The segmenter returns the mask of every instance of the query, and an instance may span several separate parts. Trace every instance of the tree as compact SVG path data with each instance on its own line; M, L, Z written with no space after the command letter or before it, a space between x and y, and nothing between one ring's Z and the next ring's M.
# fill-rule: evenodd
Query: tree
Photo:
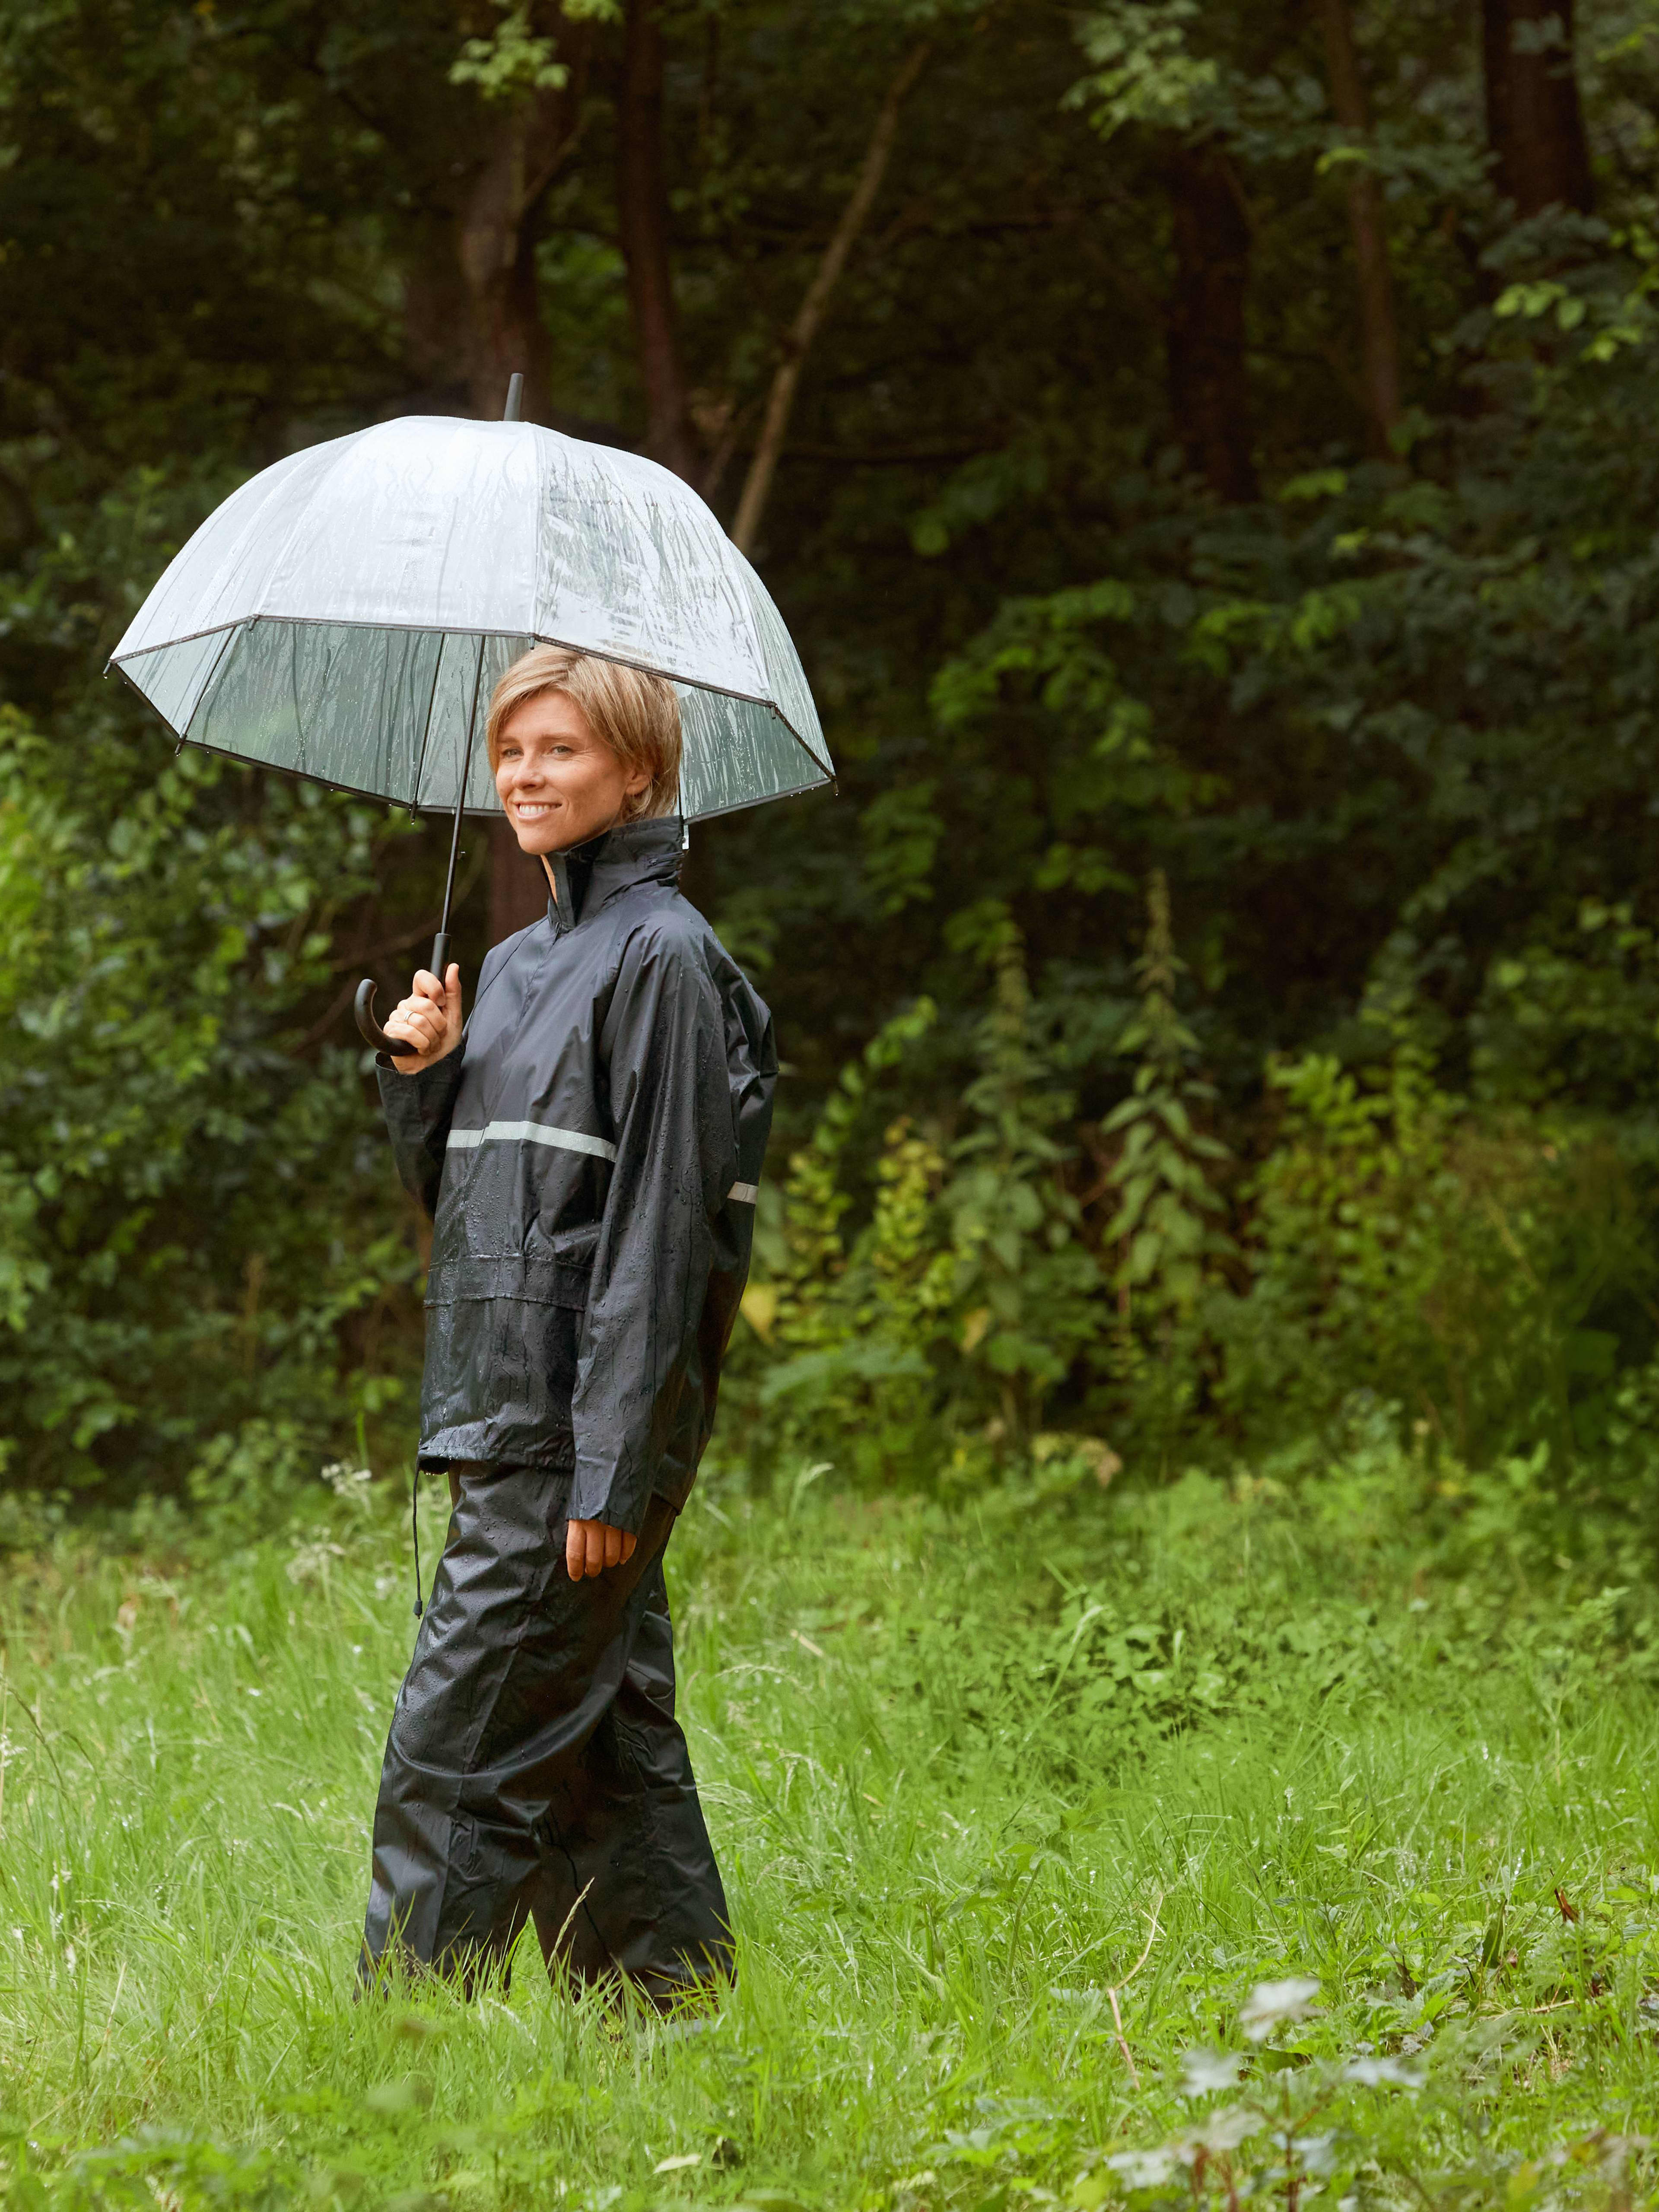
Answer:
M1349 140L1343 149L1352 170L1348 191L1361 319L1364 392L1377 444L1386 453L1401 413L1400 349L1382 191L1376 173L1369 109L1346 0L1319 0L1332 106Z
M905 57L887 90L853 187L784 341L781 357L773 378L759 435L732 528L734 541L745 554L753 550L782 447L805 360L817 335L849 253L868 219L889 162L902 105L926 65L931 49L922 41Z
M664 47L659 0L627 0L625 42L617 102L617 228L626 264L646 408L645 451L690 482L696 481L700 462L678 338L669 233L669 207L663 148Z
M1576 73L1573 0L1482 0L1482 48L1487 131L1499 190L1525 220L1554 205L1587 214L1594 206L1595 193Z
M393 1276L337 1320L278 1285L335 1284L379 1170L345 1000L368 967L390 988L432 924L437 840L364 823L362 850L251 775L169 782L167 841L144 827L168 754L160 731L98 672L137 599L196 518L255 468L393 410L498 410L507 373L525 368L541 420L672 458L763 548L767 583L803 652L841 772L839 793L700 828L695 892L779 1013L785 1146L894 1010L927 996L939 1013L839 1156L849 1252L897 1189L919 1281L933 1280L918 1162L960 1160L998 982L969 944L988 902L1020 945L1024 1031L1066 1114L1039 1180L1080 1214L1066 1252L1097 1251L1141 936L1136 887L1162 869L1191 969L1182 1008L1242 1178L1276 1142L1268 1054L1364 1065L1380 993L1407 1010L1436 1083L1469 1112L1596 1116L1622 1158L1646 1163L1644 1103L1658 1079L1649 972L1659 481L1649 437L1659 333L1646 243L1659 176L1659 56L1606 18L1577 120L1565 15L1489 9L1488 84L1512 207L1575 217L1572 255L1495 230L1479 46L1437 0L1093 0L1082 16L946 0L664 0L656 9L540 0L0 0L0 698L40 738L0 829L0 897L11 927L10 1117L36 1155L0 1175L0 1275L33 1297L10 1373L44 1373L76 1331L152 1325L132 1285L167 1280L170 1207L200 1255L191 1294L230 1346L177 1451L273 1416L264 1322L310 1334L306 1358L276 1359L306 1435L336 1421L324 1376L360 1372L370 1310L398 1346L413 1316ZM121 1113L121 1089L64 1042L64 1007L94 1015L100 960L125 936L143 989L236 1010L201 1070L127 1069L176 1129L185 1169L148 1211L86 1134ZM1021 1311L1055 1419L1086 1418L1098 1284ZM266 1192L273 1222L225 1194L288 1113L313 1118L289 1150L344 1176L328 1206ZM70 951L52 953L17 915L52 871L13 862L7 840L23 819L73 844ZM458 919L462 963L544 908L543 882L508 843ZM1612 1291L1571 1356L1628 1370L1652 1341L1644 1308ZM84 1449L111 1472L172 1464L143 1411ZM7 1433L32 1467L58 1449L25 1379ZM95 744L106 813L45 769ZM181 1373L180 1308L155 1294L168 1346L155 1372ZM40 1170L79 1176L65 1243ZM69 1154L36 1108L76 1089ZM258 854L283 890L268 908L237 870ZM1584 1237L1586 1300L1602 1298L1600 1235ZM927 73L906 93L895 78L926 41ZM165 872L140 897L125 854Z
M517 19L510 16L493 41L471 41L450 75L459 82L477 82L488 99L488 124L472 179L456 223L456 251L465 295L467 389L473 411L484 417L499 415L512 374L525 374L524 405L528 420L545 420L556 404L548 374L549 345L536 270L540 214L550 186L574 150L580 133L595 27L592 19L562 24L555 38L507 37Z
M1260 495L1253 454L1246 343L1246 308L1249 276L1250 234L1237 173L1223 147L1176 141L1166 158L1176 271L1168 312L1167 355L1170 413L1189 467L1224 501L1250 501Z

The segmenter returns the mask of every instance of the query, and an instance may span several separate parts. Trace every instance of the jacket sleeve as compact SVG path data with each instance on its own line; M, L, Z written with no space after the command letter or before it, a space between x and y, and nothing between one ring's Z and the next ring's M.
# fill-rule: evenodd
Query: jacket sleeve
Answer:
M450 1124L460 1083L465 1055L464 1043L433 1066L412 1075L401 1074L388 1064L379 1065L377 1072L383 1109L400 1181L429 1218L434 1216Z
M638 1532L690 1376L714 1256L714 1222L737 1177L737 1152L720 994L696 946L668 933L640 933L625 949L600 1039L601 1060L607 1063L616 1156L597 1243L580 1344L572 1409L575 1462L569 1515Z

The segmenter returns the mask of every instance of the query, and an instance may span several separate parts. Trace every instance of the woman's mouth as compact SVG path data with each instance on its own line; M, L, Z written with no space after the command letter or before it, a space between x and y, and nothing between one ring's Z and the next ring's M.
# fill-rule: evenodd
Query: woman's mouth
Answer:
M525 821L538 820L556 810L552 803L516 799L514 803L514 811L516 817Z

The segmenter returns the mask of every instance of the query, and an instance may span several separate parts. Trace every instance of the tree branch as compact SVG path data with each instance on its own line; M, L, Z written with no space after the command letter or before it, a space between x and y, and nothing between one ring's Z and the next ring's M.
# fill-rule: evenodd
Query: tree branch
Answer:
M876 198L891 153L902 104L926 65L931 49L925 41L910 52L888 88L852 192L783 343L782 355L773 380L759 440L744 486L732 532L734 544L746 555L751 550L763 519L805 357L824 319L831 295Z

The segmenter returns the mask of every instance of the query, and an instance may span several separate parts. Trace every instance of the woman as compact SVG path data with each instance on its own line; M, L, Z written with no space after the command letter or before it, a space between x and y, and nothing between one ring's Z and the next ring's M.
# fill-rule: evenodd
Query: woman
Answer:
M416 1052L381 1064L381 1093L401 1179L434 1218L419 1463L447 1469L453 1509L447 1542L391 1726L375 1817L363 1972L389 1954L470 1979L533 1919L545 1954L587 1980L625 1981L665 2008L732 1973L727 1910L674 1707L673 1652L661 1560L713 1425L718 1376L746 1277L776 1069L769 1014L701 917L678 893L679 717L672 685L618 665L544 646L510 668L490 701L487 743L499 794L522 849L541 857L551 891L548 915L489 953L465 1032L459 969L419 974L386 1029Z

